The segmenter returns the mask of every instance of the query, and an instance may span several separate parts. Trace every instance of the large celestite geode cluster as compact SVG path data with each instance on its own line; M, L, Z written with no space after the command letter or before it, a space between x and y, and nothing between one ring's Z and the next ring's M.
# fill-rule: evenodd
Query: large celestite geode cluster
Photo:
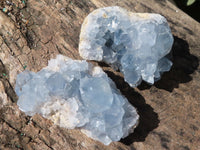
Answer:
M85 19L81 29L79 48L79 53L84 59L91 60L103 61L111 65L115 69L119 69L124 75L125 81L127 81L130 86L134 87L140 84L142 80L152 84L159 79L162 73L171 69L172 63L166 56L170 51L172 47L173 41L173 37L171 33L170 29L165 18L159 14L139 13L135 13L129 12L122 8L115 6L113 7L107 7L98 9L89 14Z
M126 136L133 131L133 127L136 126L139 117L135 109L124 96L122 96L111 79L104 73L100 67L95 67L83 60L73 60L67 57L60 55L55 59L50 60L48 66L36 73L29 71L25 71L19 74L17 77L15 90L19 98L17 103L20 109L28 115L33 115L37 113L51 120L56 124L69 129L78 128L88 136L101 142L107 145L113 141L119 141L121 138Z

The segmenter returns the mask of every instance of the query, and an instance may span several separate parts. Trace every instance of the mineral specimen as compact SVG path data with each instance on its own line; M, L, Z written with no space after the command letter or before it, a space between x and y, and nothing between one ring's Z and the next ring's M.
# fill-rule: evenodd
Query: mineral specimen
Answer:
M24 71L17 76L15 90L19 98L17 103L20 109L28 115L33 115L37 113L51 120L56 124L69 129L78 128L88 136L101 142L107 145L111 142L120 140L122 137L126 137L133 129L136 125L139 117L134 107L130 105L126 98L120 94L112 80L103 72L101 68L92 66L92 65L84 60L73 60L67 57L60 55L55 59L50 60L47 67L36 73L29 71Z
M92 60L103 61L111 65L115 69L119 69L124 75L125 80L133 87L137 86L143 80L151 84L156 80L160 79L161 74L166 71L169 71L173 63L165 56L170 52L173 42L173 37L171 33L170 29L165 18L158 14L139 13L135 13L129 12L122 8L115 6L111 7L107 7L98 9L89 14L85 19L82 26L81 30L79 48L79 52L81 56L85 59Z

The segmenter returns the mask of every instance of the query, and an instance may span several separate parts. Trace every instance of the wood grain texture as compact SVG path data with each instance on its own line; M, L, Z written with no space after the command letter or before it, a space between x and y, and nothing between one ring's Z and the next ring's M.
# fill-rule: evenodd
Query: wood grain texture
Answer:
M199 63L200 55L200 24L185 14L180 10L166 0L100 0L28 0L25 7L14 9L7 15L1 11L0 14L0 149L29 149L44 150L48 149L61 150L78 150L82 149L93 150L102 150L106 149L121 150L184 150L196 150L200 149L200 71ZM131 88L128 84L124 82L122 74L114 71L108 66L104 64L92 62L96 65L100 65L113 80L121 91L127 98L137 109L140 116L140 122L134 133L119 142L113 142L108 147L87 137L78 130L69 130L53 125L52 122L43 118L39 115L29 117L19 110L16 104L17 97L14 91L14 86L17 73L21 72L25 68L34 71L39 71L42 67L46 66L49 59L54 58L59 53L75 59L81 59L78 53L79 34L81 25L85 17L96 8L117 5L134 12L146 12L159 13L166 17L172 30L175 40L172 51L173 59L174 64L170 72L164 73L161 80L154 85L150 86L144 83L137 88Z

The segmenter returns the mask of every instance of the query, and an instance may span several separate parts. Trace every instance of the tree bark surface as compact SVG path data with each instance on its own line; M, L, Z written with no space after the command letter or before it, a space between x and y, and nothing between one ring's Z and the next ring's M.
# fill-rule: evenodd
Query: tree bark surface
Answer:
M200 24L184 13L175 6L166 0L83 0L28 0L21 4L14 0L13 8L8 12L0 11L0 149L5 150L23 149L32 150L104 150L166 150L200 150L200 69L199 65L200 53ZM127 98L132 105L136 107L140 116L140 121L134 133L118 142L113 142L108 147L87 137L78 130L70 130L56 126L50 121L38 115L31 117L27 116L20 111L16 103L17 97L14 91L14 87L17 74L25 69L33 71L38 71L47 65L48 60L55 57L59 53L75 59L81 59L78 52L79 37L81 25L85 17L92 11L100 7L111 6L115 5L121 6L132 12L138 12L159 13L166 17L168 21L175 39L172 50L173 60L173 68L168 72L163 74L162 78L152 86L142 83L138 88L131 88L124 80L122 74L101 63L92 62L93 64L101 66L116 84L120 90ZM0 6L4 7L5 3L2 2Z

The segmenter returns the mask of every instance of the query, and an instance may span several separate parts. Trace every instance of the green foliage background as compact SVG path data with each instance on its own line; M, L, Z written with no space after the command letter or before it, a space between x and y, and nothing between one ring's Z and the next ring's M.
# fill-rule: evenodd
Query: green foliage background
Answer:
M179 0L182 1L183 4L187 6L189 6L195 3L197 0Z

